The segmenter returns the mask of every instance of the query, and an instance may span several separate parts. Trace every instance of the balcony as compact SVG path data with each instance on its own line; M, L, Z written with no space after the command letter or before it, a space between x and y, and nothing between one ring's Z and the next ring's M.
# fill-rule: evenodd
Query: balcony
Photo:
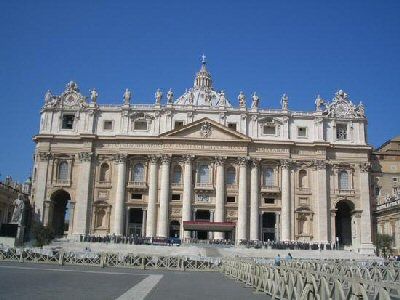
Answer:
M182 190L183 188L183 184L180 182L172 182L171 185L171 189L176 190Z
M214 189L213 185L210 183L196 183L195 186L195 190L202 190L209 191Z
M300 187L296 189L297 193L298 194L302 194L306 195L307 194L311 194L311 189L309 188L304 187Z
M271 185L262 185L261 188L261 192L264 193L280 193L280 188L279 186Z
M142 181L138 182L140 181L129 181L127 187L131 189L138 190L147 190L148 187L146 182Z
M237 191L238 189L238 185L236 184L226 184L226 187L227 191Z
M355 190L353 189L335 189L335 194L342 195L353 195L355 194Z
M57 179L55 183L54 182L54 186L61 187L67 187L71 186L71 182L68 178L68 180L65 180Z
M112 186L111 187L111 182L109 181L96 181L96 182L95 186L101 188L111 188Z

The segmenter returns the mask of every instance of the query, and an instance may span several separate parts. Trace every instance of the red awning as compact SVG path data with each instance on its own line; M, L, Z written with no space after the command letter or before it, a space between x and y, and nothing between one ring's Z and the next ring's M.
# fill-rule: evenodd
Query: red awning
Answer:
M184 220L183 225L184 230L189 231L201 230L208 231L223 232L232 231L235 227L236 224L233 222L219 222L199 221L185 221Z

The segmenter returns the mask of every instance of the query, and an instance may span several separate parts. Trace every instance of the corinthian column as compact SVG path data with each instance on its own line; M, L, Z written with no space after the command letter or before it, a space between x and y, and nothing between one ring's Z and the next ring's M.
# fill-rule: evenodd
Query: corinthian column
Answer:
M372 243L371 234L371 220L372 216L371 215L369 187L369 176L368 172L370 167L369 163L365 163L360 165L360 171L359 175L360 181L360 198L362 211L361 218L361 252L369 254L374 254L374 247Z
M237 236L238 242L241 240L247 240L247 167L248 157L241 157L238 159L239 167L239 180L238 209L237 232Z
M161 172L160 195L159 199L160 205L158 218L157 236L162 237L167 237L168 233L168 207L169 197L170 175L170 165L171 157L167 155L163 155L161 159L162 164L161 167Z
M319 241L323 243L327 243L329 239L328 232L329 223L328 214L328 210L327 187L327 176L326 163L323 161L316 161L315 163L317 179L316 181L317 185L317 192L318 226L318 237Z
M224 206L225 200L224 202L225 192L224 158L220 157L216 157L215 161L216 171L216 196L214 221L217 222L224 222ZM224 237L224 233L222 232L215 232L214 237L216 239L223 239Z
M281 196L282 194L281 221L282 227L281 240L284 241L289 241L291 238L290 229L291 227L290 210L290 163L288 160L281 160L282 170L282 191Z
M117 166L117 178L116 195L115 200L114 223L114 233L117 235L122 235L123 233L124 208L125 196L126 169L126 161L127 155L123 154L120 154L115 157L115 159Z
M190 238L190 231L183 231L183 222L186 221L190 221L191 219L192 212L191 211L191 204L193 195L192 188L192 161L194 157L193 155L188 155L184 156L184 166L183 190L182 215L182 222L181 227L182 225L183 238Z
M250 207L250 240L259 240L259 182L260 184L259 175L259 161L254 159L253 159L251 163L251 174Z
M155 237L156 233L157 201L158 179L158 160L157 156L153 155L148 158L150 159L149 164L149 195L147 211L146 234L147 237Z

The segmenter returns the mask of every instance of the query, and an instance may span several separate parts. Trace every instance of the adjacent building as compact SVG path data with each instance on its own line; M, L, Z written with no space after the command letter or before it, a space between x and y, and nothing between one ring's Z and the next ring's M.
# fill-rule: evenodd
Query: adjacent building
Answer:
M333 243L338 239L340 245L360 251L371 252L371 213L369 187L370 147L367 143L366 131L367 123L363 104L355 105L344 91L339 90L329 102L317 97L314 111L305 112L290 110L288 95L282 95L280 109L265 109L256 93L247 98L242 91L237 98L238 105L232 103L223 90L216 91L204 57L200 69L196 75L193 86L175 99L173 91L168 90L165 101L163 91L156 90L154 104L138 104L127 88L120 104L109 105L97 103L98 93L94 90L90 91L90 101L83 95L74 81L69 83L59 96L47 91L40 119L40 132L33 138L36 144L33 180L33 201L37 218L61 235L96 234L137 235L151 237L178 236L182 238L212 239L301 241Z
M374 216L374 222L377 233L390 235L392 237L394 254L400 254L400 136L398 136L383 144L383 145L374 151L372 157L372 192Z

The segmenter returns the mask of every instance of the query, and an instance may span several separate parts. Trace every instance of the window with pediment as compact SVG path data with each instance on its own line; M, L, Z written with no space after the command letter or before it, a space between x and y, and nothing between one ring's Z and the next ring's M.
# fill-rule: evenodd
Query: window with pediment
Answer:
M264 167L263 172L263 185L266 186L273 186L275 185L274 174L274 170L270 167Z
M182 169L180 165L175 165L173 169L172 179L172 183L175 184L181 184L182 182Z
M57 179L63 181L68 180L69 171L69 167L67 161L61 161L58 166L58 174Z
M336 139L339 140L347 140L348 137L347 132L347 124L337 124L336 127Z
M133 182L144 182L144 167L143 163L139 162L134 164L132 174L132 178L131 178Z
M349 176L347 171L345 170L343 170L339 172L339 188L340 190L344 190L349 189Z
M148 124L146 120L138 120L134 121L133 127L134 131L147 131L148 129Z
M226 172L226 184L231 185L235 184L236 182L236 171L234 167L233 166L229 166Z

